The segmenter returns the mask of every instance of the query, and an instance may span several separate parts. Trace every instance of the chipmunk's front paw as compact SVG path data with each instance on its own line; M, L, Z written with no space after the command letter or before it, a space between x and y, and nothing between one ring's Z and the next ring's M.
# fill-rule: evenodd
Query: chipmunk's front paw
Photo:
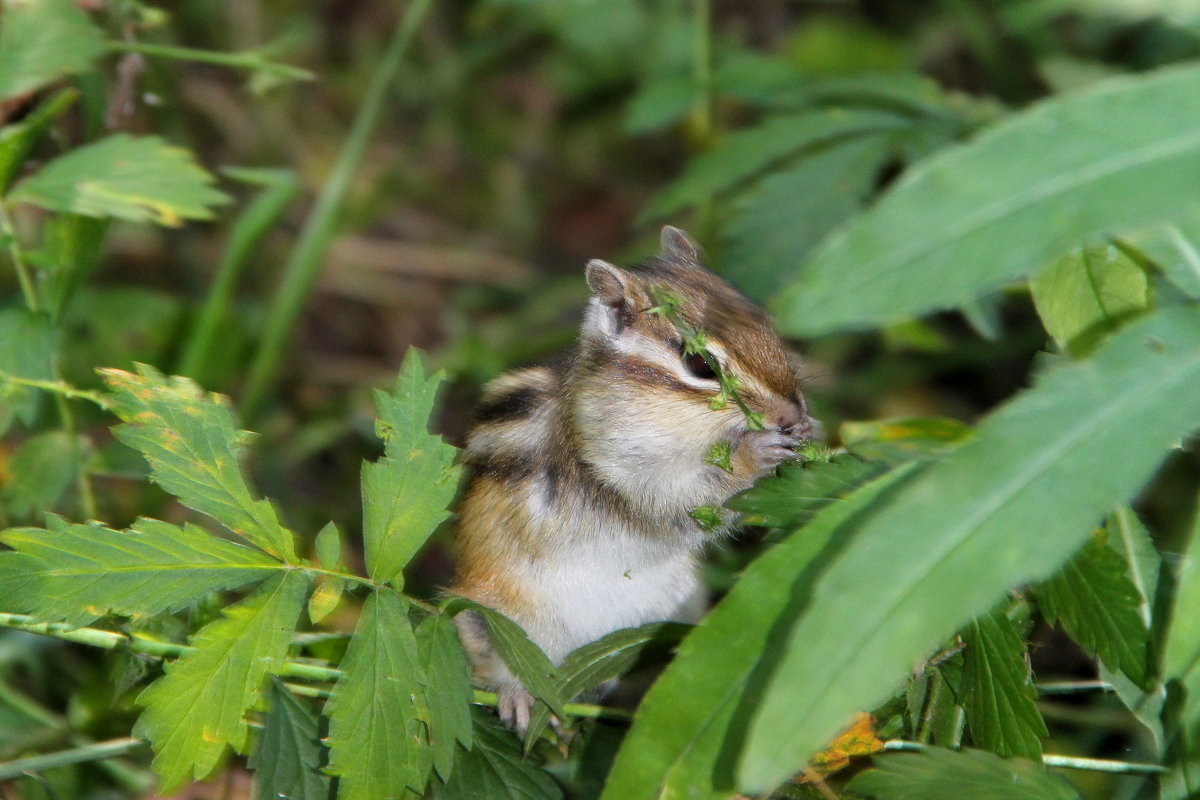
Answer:
M747 451L748 459L752 465L752 469L757 475L768 472L784 462L798 457L794 448L804 440L799 436L785 434L777 430L748 431L743 444Z
M498 690L498 710L500 718L504 724L523 738L528 728L532 709L536 699L519 683L513 682L501 686Z

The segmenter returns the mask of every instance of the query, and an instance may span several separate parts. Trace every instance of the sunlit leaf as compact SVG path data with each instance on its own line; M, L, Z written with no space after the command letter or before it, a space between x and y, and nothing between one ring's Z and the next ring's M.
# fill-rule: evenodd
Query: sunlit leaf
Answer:
M418 351L410 350L391 393L377 391L374 398L379 415L375 430L385 444L384 456L375 463L364 465L362 476L365 555L368 573L376 580L401 585L404 581L402 571L437 526L449 516L448 506L457 491L460 468L453 463L458 450L429 432L428 425L444 375L439 372L428 377Z
M33 147L53 122L70 108L79 97L79 91L72 89L64 89L40 102L34 109L18 122L0 128L0 195L4 192L12 178L19 172ZM4 31L0 28L0 63L4 60ZM5 78L0 74L0 84Z
M149 739L155 752L154 769L161 779L163 791L169 791L190 779L203 779L216 767L227 746L243 753L249 729L243 715L250 709L260 707L264 679L281 668L303 606L308 580L300 572L288 572L269 581L247 599L226 609L224 616L201 629L190 641L196 649L166 666L166 674L141 693L137 702L146 707L135 727L135 734Z
M825 242L772 302L780 327L789 333L807 335L889 322L968 301L1039 268L1089 235L1132 228L1176 216L1200 179L1200 107L1191 101L1200 91L1200 68L1190 66L1108 81L1080 92L1047 100L1012 115L968 143L944 151L909 170L877 204Z
M110 612L131 616L151 615L184 607L215 591L235 588L270 577L281 564L258 550L219 539L192 525L180 527L159 520L139 519L129 531L117 532L94 522L79 524L48 517L48 529L16 528L0 534L0 540L36 562L29 568L39 581L37 616L49 619L62 619L73 625L84 625Z
M192 153L186 149L170 145L157 136L136 137L120 133L75 149L53 160L15 186L9 196L11 203L26 203L50 210L100 217L114 217L134 221L149 221L168 226L180 226L185 219L211 219L212 207L228 201L227 195L211 187L213 176L195 163Z
M293 535L282 527L269 501L254 498L238 463L241 451L250 435L238 429L227 397L208 393L184 377L165 377L151 366L138 365L136 374L114 369L100 370L110 390L111 409L126 423L113 429L118 439L141 452L151 465L151 478L189 507L209 515L235 533L272 554L289 561L295 561Z

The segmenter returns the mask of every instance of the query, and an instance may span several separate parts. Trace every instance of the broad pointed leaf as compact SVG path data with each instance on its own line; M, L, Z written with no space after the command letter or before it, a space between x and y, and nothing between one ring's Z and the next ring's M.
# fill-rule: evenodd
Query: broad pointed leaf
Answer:
M63 431L48 431L25 440L16 451L8 465L9 478L0 488L0 505L6 508L10 519L26 520L55 509L64 494L80 473L87 441Z
M1090 654L1098 654L1109 668L1121 670L1135 683L1147 688L1149 630L1143 615L1144 599L1133 582L1127 561L1107 543L1108 533L1101 531L1092 538L1060 572L1037 587L1038 606L1051 624L1057 622Z
M741 755L741 788L766 789L787 777L845 724L852 713L887 699L920 660L972 617L992 607L1010 587L1049 576L1075 551L1110 507L1137 492L1176 441L1200 424L1200 319L1190 307L1160 311L1121 330L1086 363L1067 364L1044 375L1038 384L985 420L973 437L897 492L890 502L865 519L861 529L818 579L812 601L786 636L774 643L785 651L767 686Z
M523 754L519 742L512 733L505 729L488 713L477 709L474 715L474 745L469 751L458 746L452 775L448 782L434 783L434 797L443 800L562 800L563 794L557 783L532 760Z
M455 465L456 449L428 431L429 420L434 408L438 390L444 378L441 372L427 377L419 352L412 350L406 358L392 393L376 392L375 401L379 416L375 430L385 444L384 457L363 467L364 537L367 569L372 578L400 586L403 581L402 571L437 526L449 516L448 506L457 491L460 468Z
M402 599L391 590L381 589L369 595L341 666L344 675L337 683L326 710L329 721L328 744L331 750L328 772L339 777L339 800L387 800L421 796L432 766L424 720L429 716L424 700L425 677L419 662L417 646Z
M49 516L47 530L20 527L2 533L0 540L32 560L26 568L39 584L34 614L43 619L61 619L72 625L83 626L109 613L140 617L177 610L215 591L237 588L264 579L279 571L281 564L260 551L219 539L191 524L180 527L158 520L140 518L128 532L113 531L98 523L74 524Z
M1000 609L973 620L963 634L967 647L964 657L962 684L964 691L964 705L973 740L980 747L1002 756L1018 756L1040 761L1042 751L1041 739L1050 735L1035 704L1035 695L1027 662L1026 647L1014 625Z
M743 523L784 528L795 528L811 519L820 509L885 471L884 465L860 459L848 454L834 456L829 462L791 463L781 467L777 476L761 481L753 488L737 495L725 504L729 507L744 514Z
M872 326L963 303L1036 270L1090 235L1133 228L1177 216L1200 179L1200 105L1193 101L1200 92L1200 67L1190 65L1106 82L1082 91L1047 100L1009 117L966 144L945 150L913 168L872 208L832 237L801 267L796 278L774 298L773 307L781 328L789 333L809 335L841 329Z
M292 695L278 678L272 678L269 696L268 712L265 716L263 729L248 766L255 771L255 800L327 800L331 792L331 779L321 772L325 750L320 741L320 721L314 712L300 699Z
M212 207L227 202L229 197L212 187L213 177L196 163L190 151L169 144L157 136L136 137L125 134L116 134L76 149L53 160L15 186L9 196L11 203L26 203L50 210L96 217L114 217L138 222L149 221L168 226L180 226L185 219L209 219L213 217Z
M274 510L268 501L254 498L239 465L240 453L250 435L237 429L234 415L226 397L206 392L185 377L166 377L148 365L138 365L136 374L114 369L100 370L110 390L111 409L126 423L113 429L118 439L141 452L150 464L153 479L189 507L206 514L263 550L289 561L295 560L292 534L281 526Z
M204 779L217 765L227 746L244 753L249 728L243 716L251 709L261 707L262 688L267 675L277 673L285 661L291 638L303 607L308 581L300 572L288 572L269 581L247 599L227 609L224 617L203 627L190 642L196 649L166 666L166 674L141 693L137 702L146 707L135 728L135 734L149 739L155 752L153 767L162 780L162 791L169 791L192 778Z

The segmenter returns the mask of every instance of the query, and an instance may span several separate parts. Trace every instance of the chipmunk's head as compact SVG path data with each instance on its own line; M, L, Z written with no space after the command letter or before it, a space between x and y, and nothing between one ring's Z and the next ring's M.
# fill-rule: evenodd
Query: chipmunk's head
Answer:
M816 435L817 426L808 415L794 358L788 352L764 311L725 281L701 265L697 247L680 229L665 227L660 255L638 269L627 270L596 259L587 264L586 277L591 294L583 325L580 365L575 378L587 389L576 394L583 399L576 421L591 452L588 459L602 466L622 459L621 470L643 465L646 473L672 469L694 482L720 483L729 480L703 459L714 442L725 440L737 445L752 437L758 447L738 448L743 457L742 472L758 474L791 454L791 446ZM773 455L751 459L765 448ZM761 444L766 435L774 444Z

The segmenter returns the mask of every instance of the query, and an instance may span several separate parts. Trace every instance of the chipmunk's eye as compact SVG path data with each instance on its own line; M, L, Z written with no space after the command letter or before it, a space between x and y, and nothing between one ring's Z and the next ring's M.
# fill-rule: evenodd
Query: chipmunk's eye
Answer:
M691 374L698 378L712 380L718 377L708 362L701 354L694 353L692 354L684 353L683 358L684 365Z

